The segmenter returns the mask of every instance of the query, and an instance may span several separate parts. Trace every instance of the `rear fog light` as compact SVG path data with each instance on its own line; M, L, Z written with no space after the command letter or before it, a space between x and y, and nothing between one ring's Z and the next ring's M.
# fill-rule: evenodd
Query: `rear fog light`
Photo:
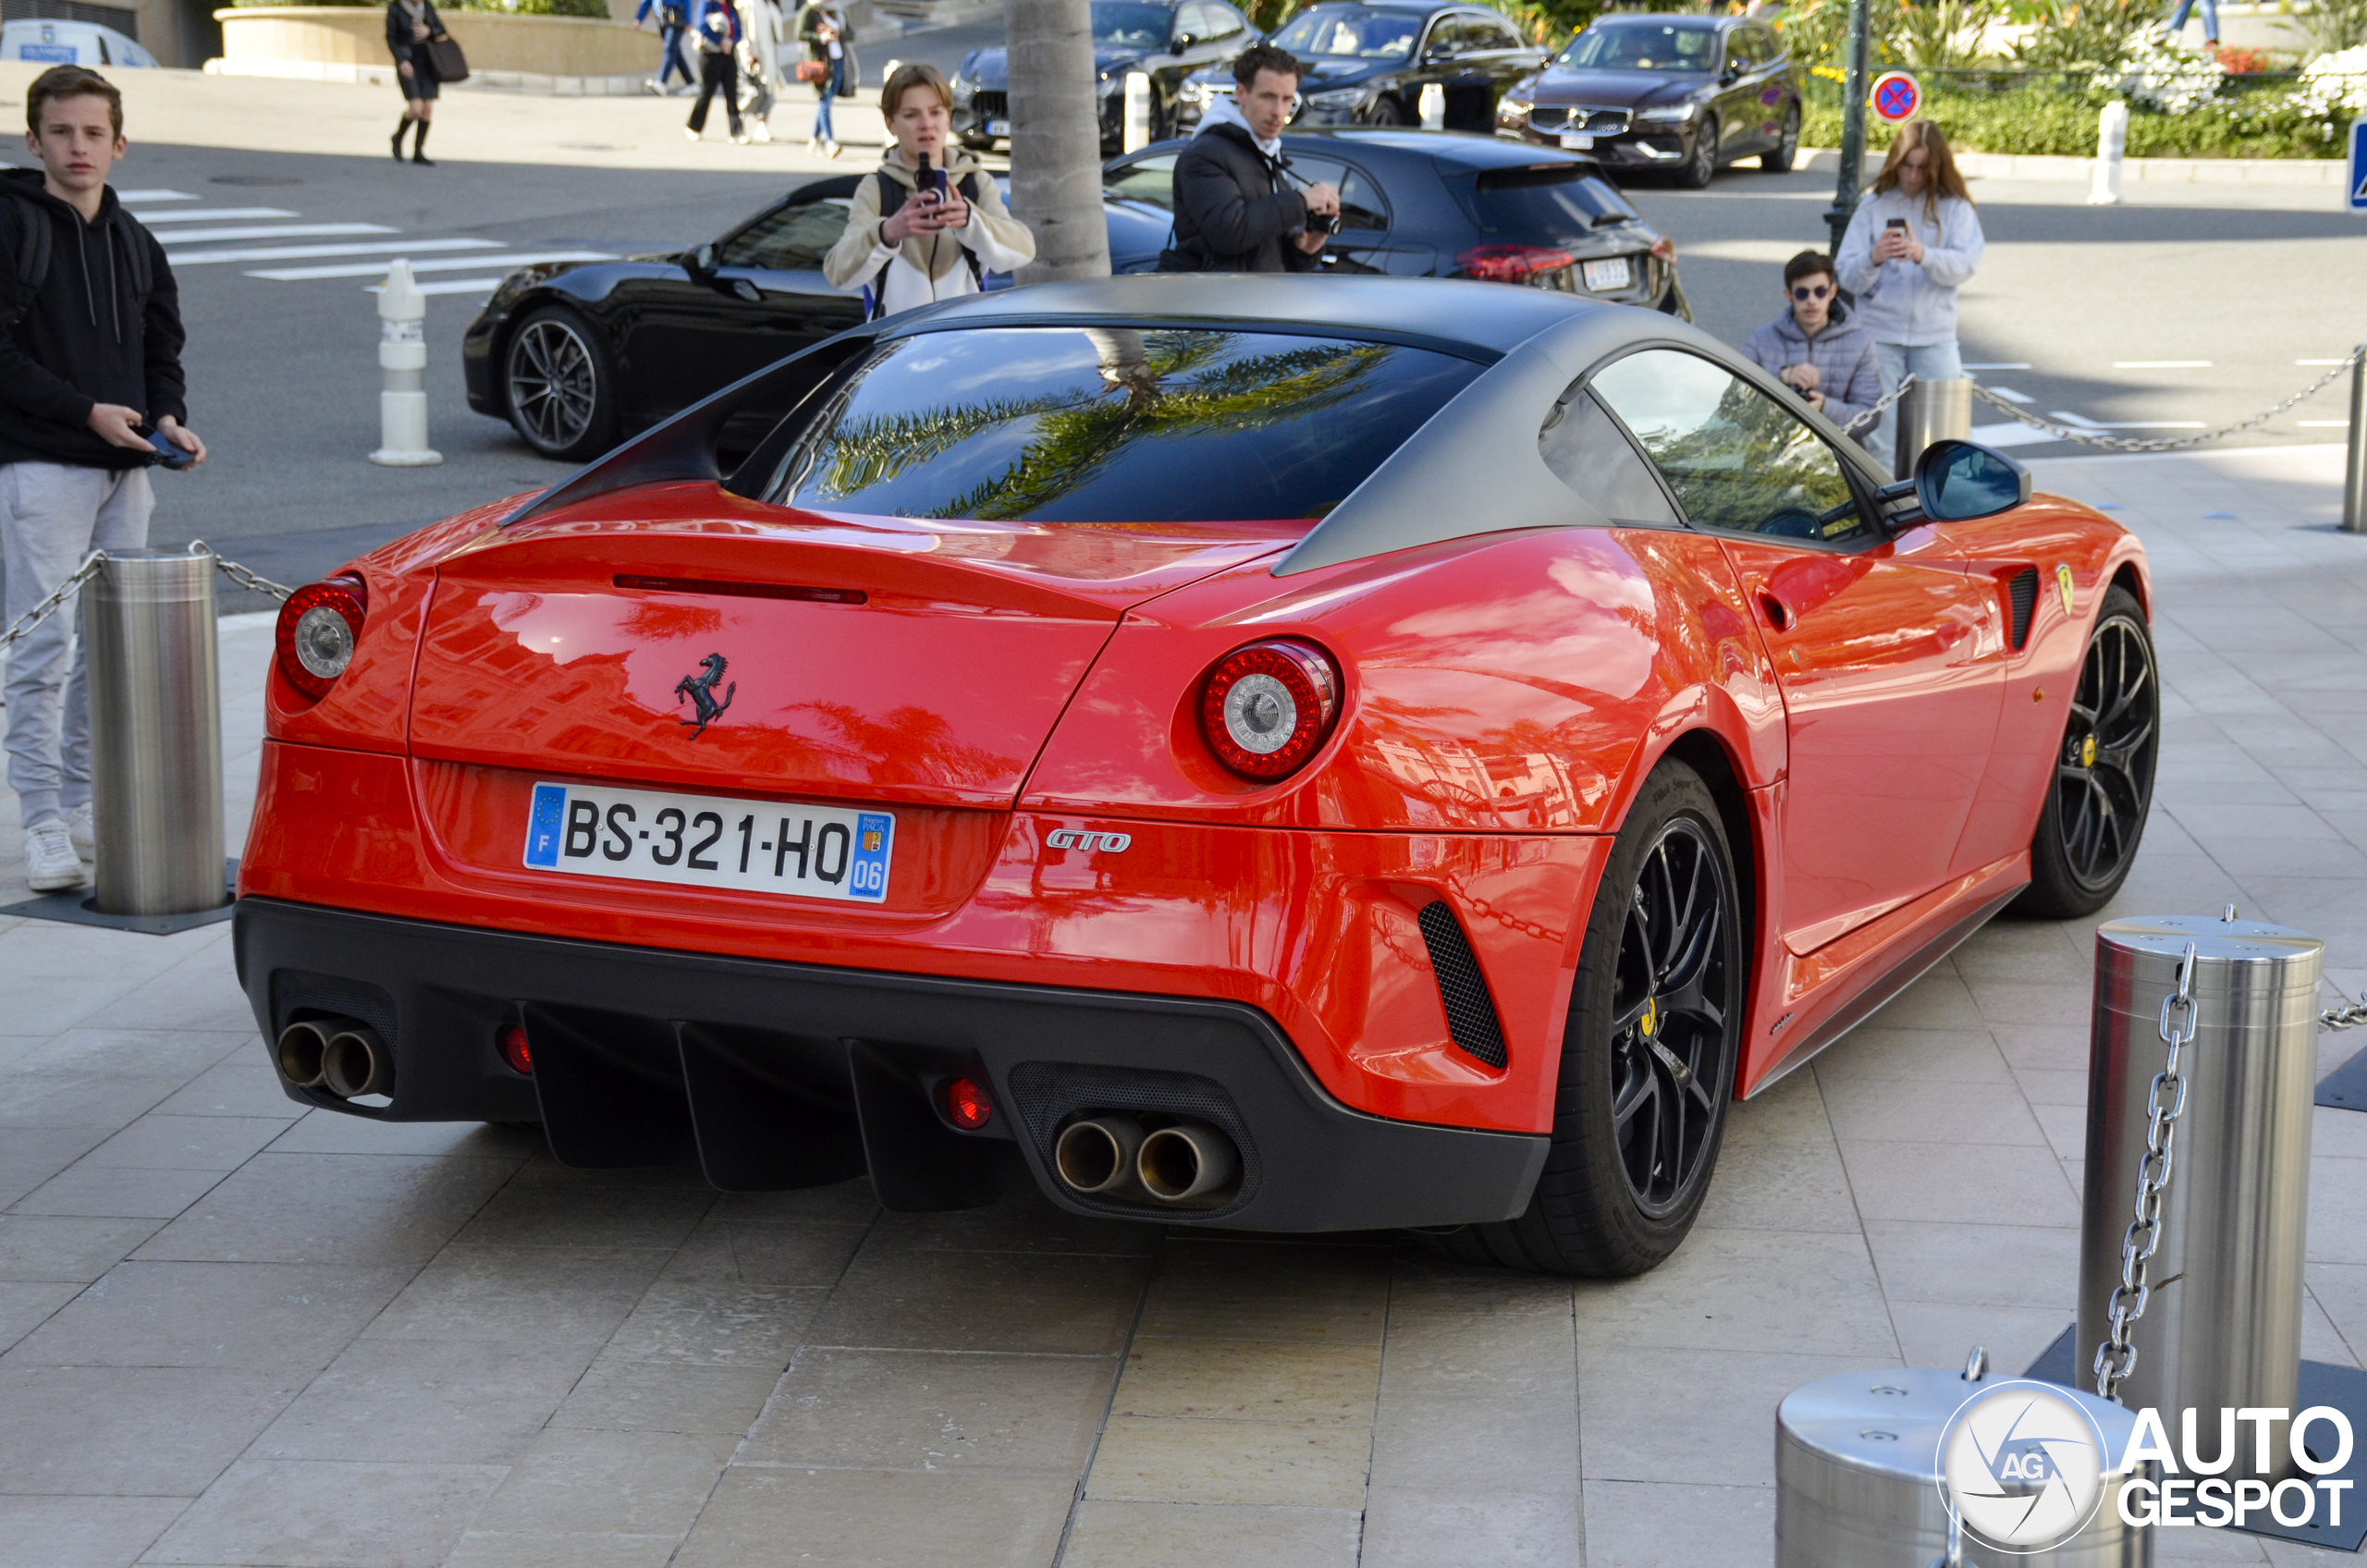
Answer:
M497 1044L504 1060L515 1072L522 1075L532 1075L533 1068L528 1038L522 1026L513 1023L502 1027L497 1033Z
M985 1088L967 1077L957 1077L949 1081L944 1090L944 1109L949 1121L956 1127L969 1131L982 1130L991 1120L993 1109Z

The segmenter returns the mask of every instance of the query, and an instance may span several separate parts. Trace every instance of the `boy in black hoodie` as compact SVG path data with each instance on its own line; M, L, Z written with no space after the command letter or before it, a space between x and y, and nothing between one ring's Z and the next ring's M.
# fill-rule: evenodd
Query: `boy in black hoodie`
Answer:
M205 446L186 426L178 292L161 246L117 202L105 176L125 153L120 93L102 77L81 67L61 66L42 73L27 91L28 142L43 169L0 171L0 548L6 551L6 622L12 624L67 580L90 550L143 547L153 502L146 469L160 459L149 430L201 462ZM81 886L91 848L91 781L84 657L78 652L68 679L69 615L60 611L20 638L9 651L6 687L8 780L19 796L31 888L54 892Z

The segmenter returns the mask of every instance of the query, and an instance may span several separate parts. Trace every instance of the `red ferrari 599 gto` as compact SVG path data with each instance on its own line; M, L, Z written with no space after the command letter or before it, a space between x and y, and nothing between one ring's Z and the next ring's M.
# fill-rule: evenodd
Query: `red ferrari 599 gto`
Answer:
M1426 1227L1463 1256L1571 1274L1630 1275L1668 1256L1704 1199L1728 1104L1797 1067L2006 905L2060 917L2098 908L2128 872L2150 803L2158 732L2145 558L2130 535L1980 446L1942 442L1901 484L1742 359L1668 316L1537 291L1427 280L1148 276L1012 290L857 328L759 374L556 486L432 526L297 594L282 616L258 809L239 874L239 969L292 1098L367 1117L539 1121L558 1160L598 1168L697 1158L717 1187L771 1190L867 1176L891 1208L963 1207L1025 1182L1077 1212L1274 1231ZM725 472L717 444L745 407L791 410Z

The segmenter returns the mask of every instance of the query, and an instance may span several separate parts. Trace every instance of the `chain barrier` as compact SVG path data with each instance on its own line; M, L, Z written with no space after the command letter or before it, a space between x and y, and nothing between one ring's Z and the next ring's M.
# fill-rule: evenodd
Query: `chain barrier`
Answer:
M2367 993L2362 993L2361 1001L2324 1011L2319 1015L2318 1023L2321 1032L2336 1032L2367 1025Z
M2163 1000L2159 1032L2166 1051L2165 1066L2151 1080L2146 1152L2140 1162L2133 1219L2125 1233L2120 1283L2110 1297L2108 1338L2098 1348L2093 1364L2098 1396L2118 1403L2117 1389L2132 1371L2138 1354L2128 1336L2149 1304L2148 1266L2160 1242L2162 1200L2172 1173L2175 1125L2185 1106L2187 1085L2179 1072L2181 1051L2195 1036L2199 1011L2190 992L2197 949L2189 941L2178 966L2177 992Z
M1971 387L1972 396L2013 419L2060 440L2116 451L2136 453L2169 452L2199 446L2257 428L2318 393L2352 370L2367 349L2357 348L2311 386L2248 420L2190 435L2161 438L2132 438L2114 436L2073 427L2027 412L1975 381Z
M64 607L86 582L96 575L108 558L104 550L93 550L58 587L0 632L0 654L6 651ZM188 545L189 554L209 557L217 570L238 586L285 601L295 590L264 578L241 564L226 558L202 539Z
M1842 428L1845 434L1854 435L1870 422L1877 420L1899 400L1916 382L1917 376L1910 372L1903 377L1897 387L1879 398L1875 403L1856 416Z

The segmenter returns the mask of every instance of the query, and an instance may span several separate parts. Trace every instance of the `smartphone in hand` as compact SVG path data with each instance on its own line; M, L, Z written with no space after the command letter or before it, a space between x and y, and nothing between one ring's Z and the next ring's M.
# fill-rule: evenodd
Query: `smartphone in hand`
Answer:
M195 460L194 455L180 447L161 432L143 426L138 430L157 452L164 466L176 472L190 467Z

